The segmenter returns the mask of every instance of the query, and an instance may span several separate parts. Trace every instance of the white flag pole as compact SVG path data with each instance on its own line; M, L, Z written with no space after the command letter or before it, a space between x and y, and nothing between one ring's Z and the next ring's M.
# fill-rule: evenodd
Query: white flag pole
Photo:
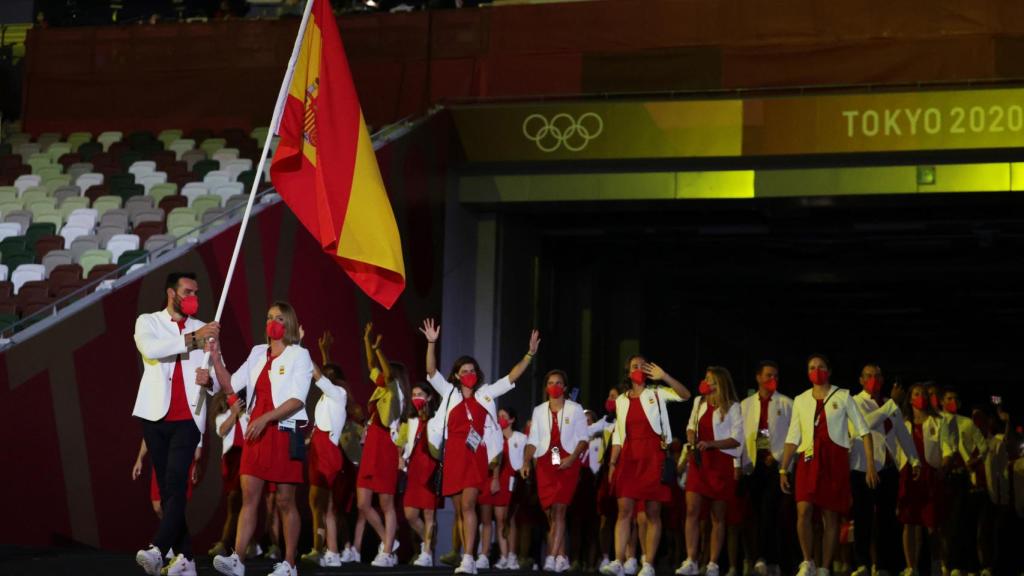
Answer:
M226 302L227 297L250 217L257 191L263 177L265 164L273 137L278 131L281 117L288 94L298 57L313 5L316 0L307 0L288 65L280 88L270 124L270 129L266 137L241 222L240 227L214 319L215 322L220 322ZM196 407L195 414L199 415L203 408L207 394L200 394ZM203 366L209 366L210 355L208 351L204 356Z

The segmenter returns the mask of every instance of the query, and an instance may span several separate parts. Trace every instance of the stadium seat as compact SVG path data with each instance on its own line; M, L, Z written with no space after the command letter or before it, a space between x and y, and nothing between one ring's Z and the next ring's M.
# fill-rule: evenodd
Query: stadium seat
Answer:
M112 189L121 186L128 185L132 185L136 183L135 175L130 173L120 173L110 176L105 182L110 185Z
M111 253L111 258L113 262L117 262L123 252L138 250L140 246L140 241L139 237L133 234L119 234L110 238L106 245L106 250Z
M20 225L22 233L24 233L32 222L32 213L25 210L18 210L3 214L4 222L10 222L17 223Z
M133 229L133 233L140 237L140 242L143 246L149 238L155 235L165 234L166 231L165 222L144 222Z
M225 219L227 212L225 208L215 207L211 207L201 213L201 223L206 226L220 219Z
M239 158L239 150L235 148L222 148L210 155L211 159L219 161L222 168L224 167L227 162L235 160Z
M205 138L199 145L199 149L205 152L210 158L215 153L226 146L226 140L223 138Z
M77 181L82 175L94 172L94 165L90 162L78 162L67 168L66 173L70 178L72 183L77 183Z
M132 215L131 222L133 228L145 222L163 222L166 216L165 212L160 208L146 208L135 211Z
M15 200L18 196L18 189L13 186L7 185L9 186L0 186L0 203L8 202Z
M72 151L77 152L82 145L91 141L92 139L92 133L79 131L69 134L67 141L70 146Z
M14 182L14 186L19 189L19 194L32 187L40 186L42 179L39 175L33 174L27 174L18 177Z
M153 172L139 177L138 183L142 186L147 194L154 186L167 183L168 175L164 172Z
M188 198L178 195L174 195L172 196L168 196L162 199L159 204L159 208L167 214L171 212L175 208L188 206Z
M82 267L84 276L88 277L94 266L111 263L111 253L106 250L98 249L100 250L89 250L83 253L80 257L78 263Z
M127 171L135 176L137 182L140 177L152 173L156 171L156 162L149 160L139 160L134 162L129 166Z
M195 178L202 180L210 172L219 170L220 166L219 161L206 159L195 163L191 170Z
M77 283L83 279L83 272L81 266L71 262L65 264L61 264L49 269L50 271L47 276L50 288L50 293L55 296L63 286ZM71 257L70 252L66 256Z
M71 181L70 176L64 174L54 175L55 176L44 177L42 183L42 187L47 190L51 196L59 187L70 185Z
M124 209L128 212L130 217L136 210L152 208L155 206L154 199L150 196L146 195L144 196L135 196L128 199L124 204Z
M119 131L108 131L102 133L97 136L96 141L102 145L104 151L108 150L113 143L122 141L123 133Z
M46 253L41 260L42 265L44 266L46 278L51 278L53 270L60 266L73 264L74 260L73 254L70 250L60 249L56 249Z
M98 218L98 212L91 208L88 198L82 197L71 197L65 199L59 203L59 208L63 215L66 223L68 218L77 211L82 210L89 210L89 213L94 215L94 217Z
M95 227L98 214L95 210L85 208L81 208L69 214L66 225L82 227L90 230Z
M33 222L28 228L25 233L26 243L26 247L33 250L37 241L42 237L55 235L58 227L50 223Z
M118 226L122 228L128 228L130 219L127 210L123 209L113 209L107 211L101 215L98 225L101 226Z
M232 181L238 181L241 174L252 171L253 167L253 160L246 158L240 158L222 164L221 170L229 173L232 178Z
M13 284L15 295L19 294L20 289L26 282L33 281L40 281L44 280L45 274L45 268L40 264L26 264L18 265L11 275L11 280Z
M137 250L129 250L122 253L116 260L118 266L124 266L129 264L146 263L145 259L149 254L144 250Z
M210 209L221 207L221 198L216 195L204 195L196 198L192 204L192 208L197 217L201 218L204 212Z
M65 225L61 230L60 234L64 239L64 247L69 249L73 247L76 240L84 236L88 236L92 234L92 227L88 228L79 226L75 226Z
M41 150L45 151L52 145L61 141L62 134L57 132L44 132L39 134L36 140L39 145Z
M140 184L136 184L132 185L126 185L118 186L113 189L113 193L121 197L125 201L134 196L140 196L145 194L145 188Z
M144 244L144 249L153 255L165 249L173 248L175 244L175 238L168 234L154 234L147 239Z
M42 236L35 242L34 249L37 262L42 262L45 256L54 251L63 250L65 247L65 242L63 236L54 235Z
M175 153L176 160L182 160L182 156L184 153L195 149L195 141L191 139L179 139L168 144L167 149Z
M165 144L165 147L178 140L182 137L183 131L179 129L164 129L158 133L156 138Z
M186 227L193 228L197 226L197 221L196 212L191 208L176 208L168 214L166 223L169 230L173 230L180 227Z
M48 209L37 211L33 216L33 223L49 223L53 225L54 229L60 228L63 224L63 218L60 212L53 208L48 208Z
M95 233L100 244L100 249L106 249L109 241L113 237L127 232L127 228L114 225L107 225L105 226L100 226Z
M61 166L53 165L44 165L30 164L33 168L33 173L41 177L43 182L53 177L63 175L63 169Z
M61 157L72 152L71 145L66 142L55 142L48 147L46 151L51 161L55 163L59 162Z
M241 183L237 182L219 184L211 187L212 193L222 198L222 204L226 205L228 200L233 196L238 195L246 195L248 192Z
M21 236L21 227L19 223L10 223L4 222L0 224L0 244L5 239L9 237L14 237Z
M195 167L201 162L206 161L206 153L200 150L193 149L184 152L179 158L181 161L185 162L189 171L195 171ZM202 172L208 171L216 168L210 168Z
M48 191L44 188L36 186L23 191L20 197L22 204L26 207L39 200L45 200L50 198Z
M213 170L206 173L203 178L203 182L212 185L224 184L233 182L232 176L229 172L221 170Z
M3 261L10 269L15 270L20 266L26 264L35 264L35 253L28 250L13 251L3 251Z
M97 236L90 234L77 237L71 244L70 248L74 261L79 261L82 255L87 251L99 249L99 242Z
M0 264L0 286L5 285L9 282L7 282L9 275L9 270L6 265ZM2 300L4 296L0 295L0 300Z
M225 203L225 207L229 212L233 212L236 210L240 210L248 203L248 195L242 194L236 194L228 197Z
M82 159L86 161L92 160L96 155L101 153L104 151L104 147L101 143L89 141L82 144L77 148L77 152Z
M121 208L123 202L120 197L111 195L103 195L105 196L100 196L93 200L92 206L100 216L111 210L117 210Z
M14 199L16 200L0 201L0 216L23 210L24 204L20 199Z
M41 148L39 144L34 142L24 142L20 143L13 144L13 153L21 155L25 160L32 155L40 152Z
M73 198L80 198L88 204L88 199L83 197L82 196L79 189L76 185L65 185L56 189L53 194L57 207L63 208L65 200Z
M85 190L94 185L103 184L105 178L102 173L93 172L89 172L79 176L76 180L75 183L80 189Z

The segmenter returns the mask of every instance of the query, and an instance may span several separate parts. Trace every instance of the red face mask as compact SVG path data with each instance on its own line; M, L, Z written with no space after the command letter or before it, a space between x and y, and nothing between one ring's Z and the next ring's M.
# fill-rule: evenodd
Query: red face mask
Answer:
M712 392L711 386L706 380L702 380L699 385L698 390L699 394L705 396Z
M182 313L187 316L193 316L198 312L199 306L199 298L195 295L190 295L181 299L179 306Z
M508 419L503 417L499 417L498 420L499 427L503 430L508 428L510 424Z
M608 413L614 413L616 410L616 400L611 399L607 399L605 403L605 408Z
M561 398L564 392L564 388L556 384L549 384L546 388L548 396L555 399Z
M778 382L776 378L772 378L764 381L764 388L768 393L773 393L777 390Z
M476 372L472 372L463 374L459 377L461 385L470 388L474 388L476 385L478 380Z
M877 395L880 391L881 387L881 380L876 376L870 376L865 380L864 388L869 394L873 396Z
M238 402L239 401L239 397L235 394L231 394L227 396L227 402L229 407L234 406L234 404Z
M926 406L926 398L923 396L918 396L911 399L911 403L912 407L918 410L924 410Z
M829 374L828 370L820 368L815 369L810 371L808 375L810 380L812 384L818 386L822 386L828 383L828 378Z
M944 402L943 407L946 412L952 414L956 414L958 409L958 404L956 400L948 400Z
M427 399L420 397L412 397L412 403L414 407L417 411L421 411L427 404Z
M646 376L642 370L638 368L630 372L629 376L631 381L636 384L641 384L645 382Z
M939 410L940 406L940 404L939 399L937 395L930 395L930 403L933 409L935 410Z
M282 340L285 335L285 327L282 323L272 320L268 320L266 328L266 335L271 340Z

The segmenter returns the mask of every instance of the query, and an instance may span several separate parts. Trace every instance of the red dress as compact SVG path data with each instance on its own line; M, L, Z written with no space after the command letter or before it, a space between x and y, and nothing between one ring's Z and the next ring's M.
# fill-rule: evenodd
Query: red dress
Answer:
M900 474L899 492L897 509L899 521L906 525L922 525L928 528L933 528L936 524L936 516L935 501L939 498L937 476L937 471L922 460L921 471L918 479L914 481L912 468L909 464L903 467ZM924 434L922 425L914 423L912 435L917 453L923 457L924 453Z
M243 447L240 469L240 475L249 475L268 482L298 484L303 482L303 462L299 460L292 460L290 456L290 432L279 429L277 421L271 421L265 427L262 434L256 440L247 440ZM263 414L271 412L274 408L269 375L273 358L268 349L268 355L266 365L257 380L255 388L255 403L250 418L250 426Z
M376 493L395 494L397 485L398 471L398 448L391 439L390 430L379 421L379 413L375 406L371 411L370 421L367 425L367 431L357 478L357 487L370 489Z
M408 463L407 474L407 484L403 503L405 507L414 508L422 510L435 510L438 506L438 500L433 488L432 479L438 463L429 453L426 435L427 419L420 418L411 455Z
M488 412L471 396L452 409L448 417L448 435L444 448L443 495L450 496L461 492L467 488L479 488L489 479L487 452L483 439L484 423ZM466 444L471 430L475 430L482 439L474 452Z
M797 502L809 502L820 508L842 514L847 514L851 503L851 494L849 480L849 450L834 443L829 436L826 414L824 408L824 400L817 400L815 419L819 424L814 427L813 458L807 463L802 454L798 455L795 492Z
M223 493L226 494L241 490L240 483L240 468L242 449L244 442L244 438L240 424L236 418L232 441L232 447L222 457L221 468Z
M497 493L491 494L489 481L486 489L482 489L478 499L478 504L502 507L509 507L512 496L512 491L510 487L514 473L509 458L508 438L503 438L503 446L502 459L498 477L499 489Z
M661 483L661 470L665 457L661 445L661 439L652 428L639 398L629 398L629 407L625 423L626 435L615 471L615 477L611 479L617 497L643 501L655 501L666 503L671 501L670 487Z
M698 467L695 456L690 457L686 481L686 492L692 492L714 501L729 501L735 499L736 488L735 483L733 458L718 449L709 449L701 452L701 463ZM709 405L699 420L697 435L698 440L714 440L713 418L716 410Z
M557 412L552 412L548 415L551 419L550 432L550 443L548 452L537 460L537 483L538 495L542 509L546 510L555 504L570 504L577 484L579 480L580 464L578 458L567 468L561 471L553 464L552 457L553 452L557 449L563 462L572 454L561 445L560 424Z
M343 463L340 447L332 442L328 433L314 427L310 443L308 463L308 476L310 485L325 488L331 487L341 470Z

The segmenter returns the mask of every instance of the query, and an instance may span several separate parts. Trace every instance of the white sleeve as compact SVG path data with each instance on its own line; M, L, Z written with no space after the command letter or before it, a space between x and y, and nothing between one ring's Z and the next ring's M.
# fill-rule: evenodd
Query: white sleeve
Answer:
M785 443L794 445L799 447L802 439L801 418L800 420L799 406L798 402L794 400L789 427L787 433Z
M540 422L537 408L535 408L532 414L533 425L530 426L530 431L527 438L527 445L531 445L535 447L535 450L539 445L539 443L537 431L539 427L539 422Z
M694 402L688 422L686 430L689 431L697 431L699 416L698 418L699 406L702 404L699 396Z
M482 386L480 391L488 395L493 399L495 399L507 393L515 388L515 383L511 382L507 375L506 376L493 383Z
M154 360L185 353L187 349L183 335L163 337L157 335L154 329L152 317L148 314L139 316L136 321L134 337L138 351L146 358Z
M454 386L443 377L439 371L435 370L434 374L427 377L427 381L438 394L443 397L449 395L454 388Z

